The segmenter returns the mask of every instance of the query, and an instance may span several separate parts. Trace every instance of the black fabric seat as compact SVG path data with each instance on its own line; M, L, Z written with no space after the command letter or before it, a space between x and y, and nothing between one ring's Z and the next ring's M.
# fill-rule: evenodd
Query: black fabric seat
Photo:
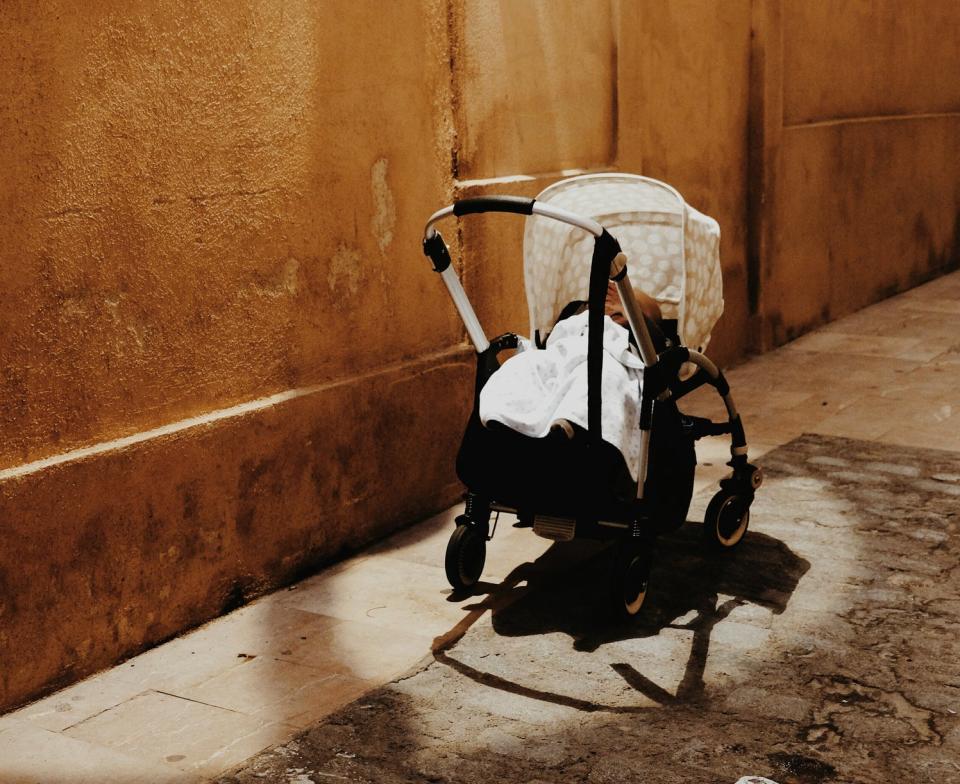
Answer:
M652 518L658 532L674 528L684 522L691 498L696 460L693 441L686 434L675 405L669 401L655 406L644 501L636 502L636 485L619 450L605 441L596 449L589 442L586 432L578 428L573 440L556 431L543 438L528 437L503 426L483 427L475 408L469 422L457 457L457 474L467 487L491 500L528 513L540 513L580 519L631 522L641 516Z

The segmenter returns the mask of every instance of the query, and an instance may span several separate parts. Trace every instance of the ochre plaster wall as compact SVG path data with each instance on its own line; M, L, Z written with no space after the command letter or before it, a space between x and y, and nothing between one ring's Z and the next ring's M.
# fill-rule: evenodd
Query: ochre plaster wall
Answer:
M423 219L452 198L489 193L531 195L573 172L621 169L669 180L691 203L721 221L726 306L710 350L724 364L958 264L958 95L955 80L936 78L958 70L960 5L932 0L923 16L890 1L823 4L774 0L528 0L412 0L379 4L251 0L224 7L173 0L43 4L15 0L0 5L0 434L0 710L139 651L455 500L460 489L451 470L472 387L470 350L455 312L419 251ZM441 226L488 334L526 329L521 219L490 215Z
M529 0L465 0L454 6L459 60L455 75L459 141L458 176L464 179L490 178L519 173L538 174L570 168L591 168L608 164L615 154L614 97L617 74L610 0Z
M613 167L616 156L616 24L610 0L592 0L588 3L571 0L468 0L452 4L454 119L457 140L454 152L456 197L501 194L532 196L561 177L561 171L593 171ZM511 216L498 215L462 221L460 229L463 246L464 284L473 299L482 324L492 336L509 330L527 332L527 312L523 281L522 245L523 221Z
M787 0L768 4L781 22L765 32L770 46L763 76L782 97L780 106L767 106L768 185L767 204L759 217L769 244L763 257L762 303L765 345L779 345L818 324L836 318L960 265L960 79L960 5L952 0L928 0L919 6L887 0L863 0L830 4Z
M125 2L100 1L52 7L6 2L0 10L0 122L5 131L0 160L4 172L0 285L6 304L0 312L1 465L11 465L224 405L418 356L460 340L460 325L422 269L417 238L423 215L449 197L448 124L436 100L450 89L443 44L445 10L436 3L403 2L380 9L381 24L367 25L368 11L354 3L241 2L229 13L214 4L154 1L135 14Z
M452 195L447 5L439 0L379 4L374 25L367 4L249 1L226 5L167 0L140 3L94 0L82 3L0 3L0 434L0 710L173 635L458 497L452 459L469 403L471 375L462 327L418 249L424 218ZM137 435L187 417L202 419L173 434ZM64 465L35 462L91 447ZM216 412L252 400L252 408L218 420Z
M848 0L842 3L809 2L805 0L783 0L782 15L784 75L783 121L787 126L830 120L957 112L960 102L960 30L957 5L953 0L927 0L909 5L899 0Z
M533 196L556 180L573 173L620 169L668 180L697 208L717 217L723 227L721 255L724 264L726 313L714 336L711 352L723 362L743 355L750 343L746 281L747 141L750 16L750 0L716 3L710 0L595 2L585 4L490 2L466 2L457 18L455 64L458 195L509 194ZM480 319L490 333L526 329L527 316L522 277L522 222L502 215L462 223L466 287L477 302ZM583 128L580 145L571 150L569 128Z
M711 339L710 355L724 364L743 355L751 344L746 275L747 211L747 146L749 51L751 17L749 0L672 0L666 4L657 0L623 1L621 9L620 37L620 139L617 167L661 179L675 186L690 204L718 220L721 226L721 259L724 283L725 312Z

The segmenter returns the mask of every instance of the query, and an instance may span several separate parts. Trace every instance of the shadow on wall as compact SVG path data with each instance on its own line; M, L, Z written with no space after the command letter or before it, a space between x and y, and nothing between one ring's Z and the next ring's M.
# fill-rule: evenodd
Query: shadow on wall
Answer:
M958 212L954 220L952 233L947 243L939 251L933 240L929 237L930 232L922 216L918 216L916 227L917 234L926 239L929 246L928 256L926 268L912 278L911 283L916 285L960 268L960 212ZM892 291L888 296L892 296L899 291Z

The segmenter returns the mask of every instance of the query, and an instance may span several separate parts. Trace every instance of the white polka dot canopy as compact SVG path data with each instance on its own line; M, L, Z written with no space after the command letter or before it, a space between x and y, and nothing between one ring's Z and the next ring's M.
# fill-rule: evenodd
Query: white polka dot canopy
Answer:
M535 198L598 221L616 238L627 257L630 282L658 301L665 319L677 319L679 335L685 346L702 352L707 346L711 331L723 310L722 281L719 257L720 228L716 221L686 204L678 191L663 182L637 175L614 173L577 176L550 185ZM531 334L549 332L566 303L588 299L590 263L594 237L581 229L538 215L527 217L524 239L524 270Z

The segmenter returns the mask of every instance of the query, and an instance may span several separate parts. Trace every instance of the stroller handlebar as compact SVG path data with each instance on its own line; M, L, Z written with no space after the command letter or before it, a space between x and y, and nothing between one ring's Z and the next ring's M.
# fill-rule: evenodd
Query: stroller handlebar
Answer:
M539 215L578 227L598 237L603 233L603 227L596 221L558 207L529 198L512 196L485 196L462 199L434 213L427 222L424 233L424 240L431 240L436 233L434 224L451 215L459 216L489 212L500 212L527 215Z
M461 199L453 204L453 214L457 216L487 212L504 212L527 215L532 214L535 199L515 196L483 196L479 197Z
M512 196L486 196L460 200L435 212L429 219L424 230L423 252L432 262L434 271L440 274L463 321L478 353L486 351L490 345L466 293L451 263L451 258L446 244L434 225L446 217L491 212L502 212L526 215L539 215L581 228L595 237L591 276L591 304L595 298L600 308L590 321L599 337L603 330L595 323L597 313L602 319L607 280L614 280L624 306L625 314L638 343L644 363L649 366L657 362L657 355L645 322L636 303L632 288L626 274L626 258L616 240L597 221L531 198ZM596 346L589 352L599 357L602 352L602 346Z

